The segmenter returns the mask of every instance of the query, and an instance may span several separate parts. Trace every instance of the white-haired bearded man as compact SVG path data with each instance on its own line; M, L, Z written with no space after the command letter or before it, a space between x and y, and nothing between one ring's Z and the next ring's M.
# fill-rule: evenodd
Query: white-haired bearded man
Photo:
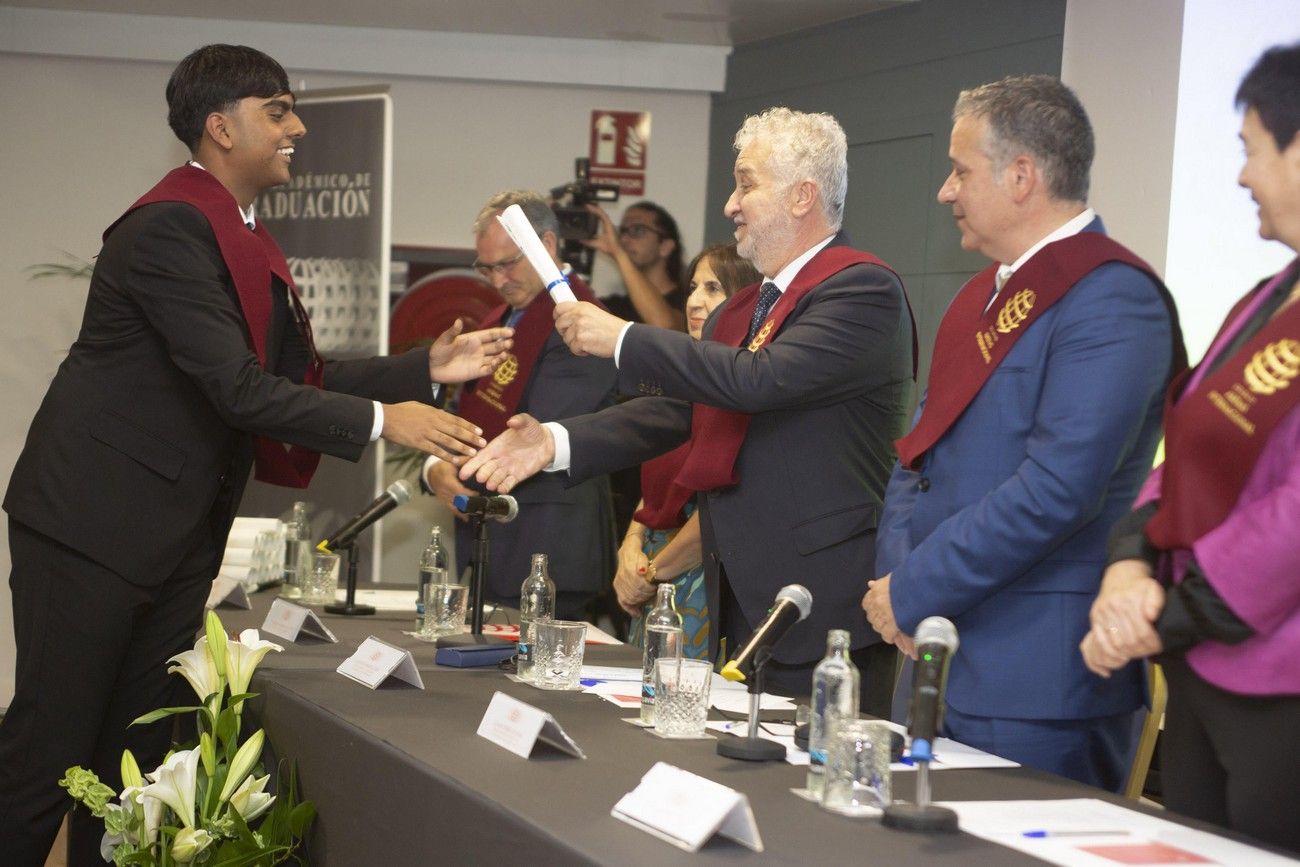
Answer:
M777 643L764 675L768 692L806 696L829 629L850 630L854 657L862 672L862 709L885 716L897 656L856 612L862 577L872 570L876 522L914 377L915 339L911 314L898 276L878 258L851 248L840 229L847 186L846 137L834 117L775 108L747 119L736 137L735 189L724 210L735 224L739 251L765 275L764 281L741 290L711 316L698 343L685 334L625 322L589 304L558 305L555 323L573 351L615 358L621 391L649 396L596 413L543 426L522 415L462 473L503 492L539 470L567 471L572 482L645 460L690 441L690 454L676 482L698 492L713 654L724 637L729 657L752 635L783 585L802 582L813 594L812 614Z

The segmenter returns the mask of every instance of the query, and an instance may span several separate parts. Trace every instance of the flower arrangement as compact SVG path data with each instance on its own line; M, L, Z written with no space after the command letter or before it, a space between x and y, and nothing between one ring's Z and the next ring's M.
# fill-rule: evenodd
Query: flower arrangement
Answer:
M261 729L239 743L244 701L254 695L246 692L254 670L268 652L282 650L281 646L260 639L257 630L244 630L237 641L228 638L217 614L208 611L204 634L192 649L171 657L168 672L183 675L202 702L199 706L162 708L136 719L132 724L148 724L172 715L195 712L198 720L198 740L186 748L173 750L153 773L142 774L131 751L124 751L121 765L122 793L116 793L93 773L78 766L69 769L60 783L76 801L104 820L106 829L100 851L105 860L118 865L156 865L191 864L230 867L298 862L297 848L316 813L311 801L298 802L293 771L280 775L280 796L265 791L270 775L263 772L261 761L265 735Z

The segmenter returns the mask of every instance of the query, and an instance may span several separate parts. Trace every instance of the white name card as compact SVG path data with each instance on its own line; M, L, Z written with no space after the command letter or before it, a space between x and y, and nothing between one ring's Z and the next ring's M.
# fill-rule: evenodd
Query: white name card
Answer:
M273 602L265 620L261 627L262 631L295 643L301 634L337 643L337 638L316 613L311 609L277 597Z
M391 645L371 635L359 646L357 650L335 670L340 673L374 690L390 677L403 681L420 689L425 688L411 653Z
M731 839L757 852L762 852L764 847L747 797L735 790L663 762L657 762L643 777L637 788L623 797L612 809L611 815L686 851L695 853L715 834Z
M230 576L220 575L214 579L205 608L214 609L222 605L239 608L250 609L251 605L247 592L240 581Z
M584 760L586 755L550 714L498 691L494 695L477 729L478 735L525 759L529 758L537 742L541 741L565 753Z

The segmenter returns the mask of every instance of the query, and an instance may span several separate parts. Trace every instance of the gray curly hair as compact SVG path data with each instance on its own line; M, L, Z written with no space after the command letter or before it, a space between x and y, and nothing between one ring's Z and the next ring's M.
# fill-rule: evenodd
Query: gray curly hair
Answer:
M842 222L848 180L846 136L839 122L829 113L805 113L782 107L775 107L747 117L734 139L734 147L737 153L756 139L765 140L771 147L770 164L777 178L785 188L806 178L816 183L823 212L832 228L838 230Z

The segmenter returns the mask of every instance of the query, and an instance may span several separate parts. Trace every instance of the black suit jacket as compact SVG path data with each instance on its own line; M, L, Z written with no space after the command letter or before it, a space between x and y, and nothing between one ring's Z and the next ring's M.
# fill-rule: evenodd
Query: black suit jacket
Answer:
M761 621L782 585L800 582L813 593L812 614L788 633L773 654L779 661L800 664L823 656L827 629L849 629L855 648L879 641L859 608L866 581L873 576L875 529L895 452L891 441L902 434L912 381L912 322L898 278L878 266L856 265L836 274L805 295L764 347L754 353L708 340L717 315L706 325L704 340L696 342L684 334L634 324L625 336L620 355L619 384L624 391L653 395L564 423L571 441L571 478L579 479L667 451L689 437L692 401L752 414L752 421L736 462L739 484L702 493L699 497L709 610L719 611L719 573L723 568L751 629ZM716 653L718 629L710 635Z
M33 421L3 502L11 517L97 561L135 584L162 583L186 552L208 540L220 552L252 465L252 434L261 434L354 461L360 459L374 421L371 400L432 400L426 353L417 349L403 356L326 364L323 390L300 385L306 349L288 311L284 284L273 278L267 284L275 299L265 368L258 364L231 280L207 221L197 209L182 203L154 203L134 210L108 236L93 274L80 334L57 373Z
M570 487L563 477L542 473L520 484L512 493L519 505L519 517L510 524L492 524L487 593L493 600L516 601L534 553L547 553L550 575L560 592L598 592L608 586L615 569L613 514L608 479L602 474ZM552 330L542 349L516 409L546 422L598 410L612 402L616 372L610 359L574 356L557 331ZM474 549L469 524L457 522L457 569L463 571Z

